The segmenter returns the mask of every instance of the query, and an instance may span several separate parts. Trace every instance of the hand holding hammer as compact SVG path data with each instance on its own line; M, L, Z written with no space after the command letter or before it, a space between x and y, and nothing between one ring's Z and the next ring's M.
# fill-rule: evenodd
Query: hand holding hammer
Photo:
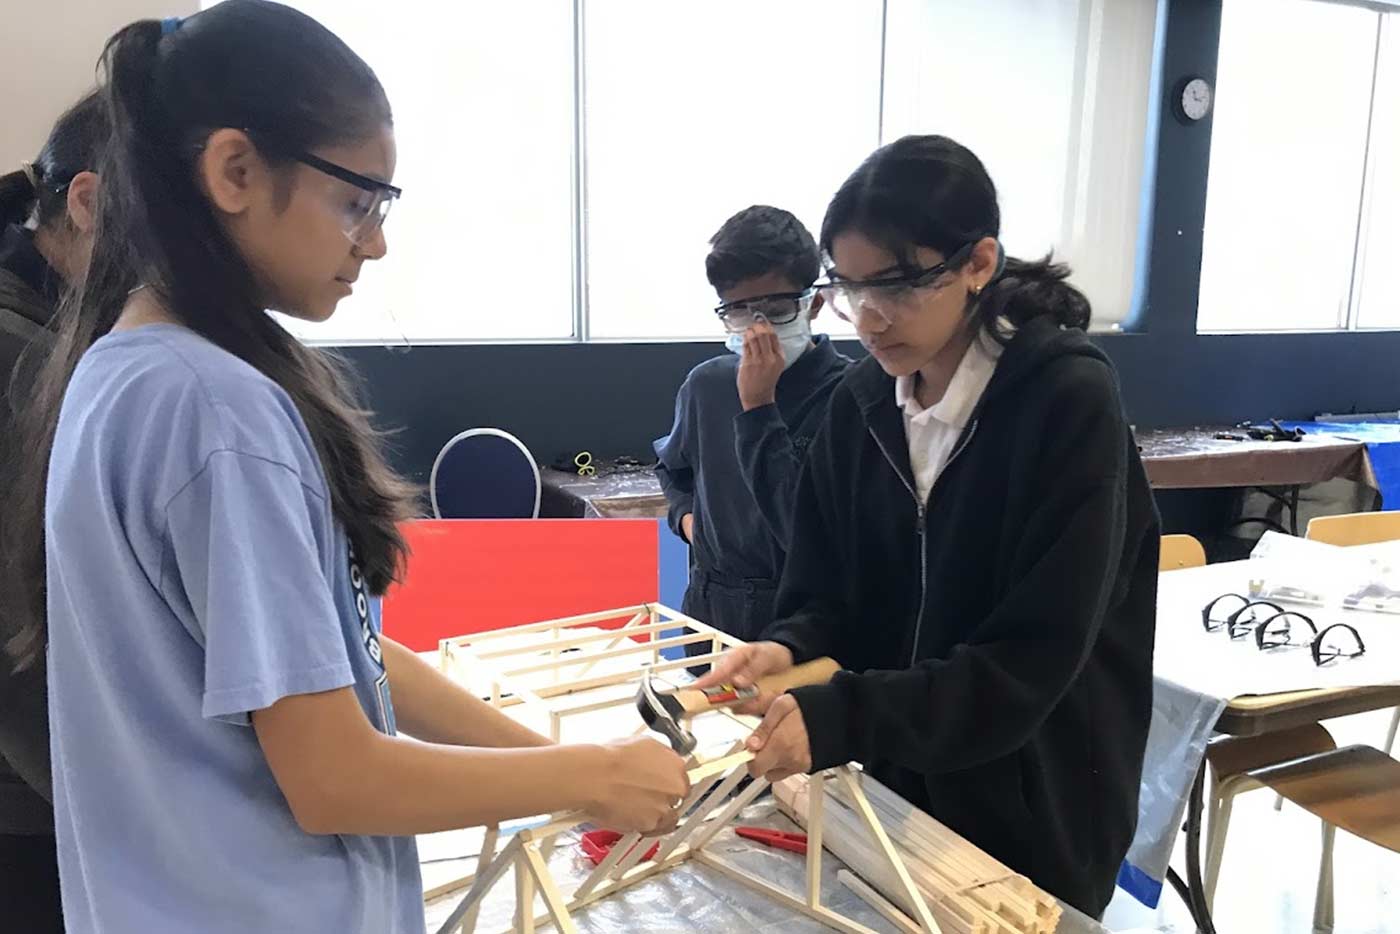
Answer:
M821 658L796 666L791 666L791 655L786 648L773 643L759 643L733 650L710 673L690 687L667 693L657 692L650 677L644 678L637 696L638 711L648 726L665 736L678 754L687 755L695 749L696 740L683 724L686 719L707 710L739 707L768 696L776 696L792 688L827 683L840 668L832 658ZM779 651L781 656L768 657L765 649L770 646ZM772 673L758 673L756 662ZM738 674L731 682L727 677Z

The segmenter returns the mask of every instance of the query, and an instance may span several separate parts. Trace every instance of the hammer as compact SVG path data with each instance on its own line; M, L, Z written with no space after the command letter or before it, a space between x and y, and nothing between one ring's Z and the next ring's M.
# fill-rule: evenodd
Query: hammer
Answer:
M647 726L666 737L676 752L684 756L694 751L697 742L694 736L682 725L682 721L706 711L731 707L766 693L780 694L792 688L827 683L840 667L833 658L824 657L795 666L780 673L759 678L754 685L744 688L723 684L704 690L688 688L668 693L657 693L649 671L643 678L636 699L637 709Z

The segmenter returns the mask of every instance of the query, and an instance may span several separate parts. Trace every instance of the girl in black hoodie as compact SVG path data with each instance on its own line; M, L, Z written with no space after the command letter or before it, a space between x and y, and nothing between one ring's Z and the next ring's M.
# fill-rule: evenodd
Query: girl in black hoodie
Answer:
M55 315L64 286L83 275L91 249L95 222L96 168L109 131L106 117L96 93L89 93L59 118L34 162L0 176L0 492L10 490L16 414L32 393L35 376L56 340ZM35 663L17 671L4 645L12 631L10 592L0 608L0 879L0 917L27 934L48 934L62 930L53 818L45 666L42 654ZM8 515L0 515L0 569L22 543L13 540L6 522Z
M831 683L757 701L766 718L751 741L754 774L774 779L858 760L875 777L986 851L1091 916L1103 913L1134 830L1150 708L1159 522L1110 362L1085 336L1091 308L1062 265L1006 258L999 243L1000 215L994 186L975 154L943 136L906 137L873 153L842 186L827 209L820 242L828 264L827 303L852 323L871 354L838 384L800 482L792 543L767 639L733 651L700 685L751 680L817 656L833 655L845 668Z

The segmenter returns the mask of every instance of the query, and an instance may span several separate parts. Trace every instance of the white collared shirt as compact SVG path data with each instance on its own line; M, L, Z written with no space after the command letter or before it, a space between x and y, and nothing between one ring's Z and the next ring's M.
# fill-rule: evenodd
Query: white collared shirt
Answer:
M902 410L914 478L920 502L926 504L931 490L944 468L994 373L1004 347L980 333L966 352L941 399L929 408L922 407L916 399L917 374L898 378L895 384L895 402Z

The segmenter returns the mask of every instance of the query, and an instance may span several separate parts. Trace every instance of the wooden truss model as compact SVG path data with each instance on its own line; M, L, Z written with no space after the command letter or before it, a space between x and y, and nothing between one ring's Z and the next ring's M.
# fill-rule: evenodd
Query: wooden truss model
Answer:
M625 835L577 888L565 896L546 866L558 836L588 822L579 812L553 814L545 824L516 832L498 853L499 829L488 828L475 874L455 887L471 887L437 933L473 932L483 898L513 868L517 902L514 930L526 934L551 921L562 934L577 932L573 912L691 859L785 906L846 934L873 934L871 929L821 905L821 867L828 783L840 791L840 817L849 805L855 816L840 827L840 834L860 836L882 883L900 908L853 876L842 875L848 886L903 930L941 934L939 924L865 794L859 774L849 765L830 770L804 786L802 817L807 827L806 890L798 896L751 874L706 846L769 785L759 778L735 795L753 755L743 750L743 741L758 721L722 710L697 717L690 725L702 742L689 771L692 787L677 828L659 840L654 853L638 834ZM502 708L520 708L511 715L538 726L558 742L574 723L586 729L589 716L611 711L614 731L619 708L634 704L637 688L646 671L658 675L717 660L723 650L743 642L666 607L654 603L443 640L439 651L443 670ZM708 644L706 654L671 661L661 655L662 649ZM625 619L622 628L586 628ZM957 926L950 930L981 933L982 929ZM546 910L535 915L537 894ZM597 732L573 739L599 739Z

